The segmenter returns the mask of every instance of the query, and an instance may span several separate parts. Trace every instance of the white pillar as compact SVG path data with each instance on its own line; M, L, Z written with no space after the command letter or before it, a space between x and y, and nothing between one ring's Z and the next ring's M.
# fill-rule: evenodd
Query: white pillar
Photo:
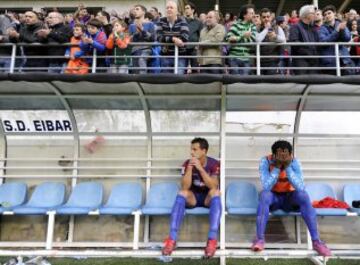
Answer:
M318 8L319 7L319 3L318 2L320 1L316 0L313 0L313 5Z

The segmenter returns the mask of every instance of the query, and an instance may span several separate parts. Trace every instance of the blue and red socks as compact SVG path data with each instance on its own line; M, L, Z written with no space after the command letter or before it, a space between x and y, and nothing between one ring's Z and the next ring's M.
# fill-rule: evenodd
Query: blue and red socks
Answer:
M222 209L221 200L219 196L215 196L211 198L209 209L210 207L209 220L209 226L208 239L217 239L221 216Z
M185 214L186 198L181 195L177 195L174 205L172 209L170 221L170 237L171 239L176 241L177 240L178 232Z

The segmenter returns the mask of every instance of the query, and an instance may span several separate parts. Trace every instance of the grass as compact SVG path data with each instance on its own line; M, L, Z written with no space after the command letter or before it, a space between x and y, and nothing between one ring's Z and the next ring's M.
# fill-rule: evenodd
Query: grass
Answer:
M163 263L155 259L126 258L92 258L84 259L62 258L52 258L48 261L53 265L158 265ZM269 265L313 265L312 261L305 259L270 259L266 261L262 259L227 259L227 265L258 265L262 264ZM219 260L217 259L206 260L194 259L175 259L169 264L174 265L219 265ZM327 265L360 265L360 260L341 260L333 259L329 261L328 260ZM9 258L0 257L1 265L9 259Z

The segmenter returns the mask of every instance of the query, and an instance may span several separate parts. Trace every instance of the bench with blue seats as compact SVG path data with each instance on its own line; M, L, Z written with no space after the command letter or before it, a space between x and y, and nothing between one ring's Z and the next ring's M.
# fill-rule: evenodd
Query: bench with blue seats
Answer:
M256 188L254 184L248 182L242 181L231 182L227 187L226 192L226 208L228 214L241 215L256 215L257 211L258 203L258 193Z
M172 182L161 182L163 183L157 183L153 184L150 188L148 197L145 204L141 209L141 213L144 215L170 215L172 210L173 205L176 197L179 191L179 187L176 183Z
M14 182L12 183L4 183L0 185L0 202L1 204L0 209L0 213L2 214L6 212L11 211L16 207L23 204L25 202L27 194L27 187L25 183Z
M76 185L73 189L71 193L69 198L65 204L60 206L56 210L56 215L86 215L93 211L98 210L102 203L103 199L103 187L101 183L93 182L84 182Z
M152 184L150 188L147 200L142 207L143 193L141 184L137 182L120 183L113 186L107 202L103 205L103 187L101 183L95 182L85 182L77 184L73 189L66 203L64 203L66 187L63 183L55 182L44 182L35 187L30 199L26 202L27 189L26 184L14 182L0 185L0 200L6 207L0 208L2 214L30 215L49 215L48 230L46 242L46 247L51 250L53 232L55 220L55 215L134 215L134 233L133 248L137 250L140 221L140 215L150 216L157 215L170 215L176 197L179 191L179 185L174 182L164 182ZM254 184L246 181L233 181L226 188L226 206L227 214L233 215L256 216L258 200L258 192ZM336 198L336 194L330 185L322 183L311 183L305 186L312 201L329 197ZM335 216L358 215L360 209L351 207L349 212L344 209L316 209L318 216ZM360 184L350 184L344 186L344 200L351 206L353 200L360 200ZM186 214L202 215L209 213L209 208L197 207L192 209L187 209ZM286 212L277 210L270 213L275 216L299 215L299 212Z
M123 183L115 185L112 189L109 197L107 202L99 208L99 213L102 215L130 215L141 207L143 198L142 193L142 188L140 183L137 183Z
M314 201L318 201L323 199L326 197L330 197L336 199L338 199L334 190L329 184L323 183L311 183L306 185L305 189L309 195L310 198L312 202ZM316 212L318 216L346 216L349 212L345 209L329 208L316 208Z
M35 187L35 189L32 194L28 202L22 205L15 207L13 211L14 214L23 215L46 215L48 211L54 210L58 207L64 203L65 197L65 193L66 189L65 184L56 182L44 182Z
M358 215L360 214L360 208L357 208L353 207L353 201L360 201L360 184L357 184L353 183L351 184L345 184L343 190L344 200L350 207L349 211Z

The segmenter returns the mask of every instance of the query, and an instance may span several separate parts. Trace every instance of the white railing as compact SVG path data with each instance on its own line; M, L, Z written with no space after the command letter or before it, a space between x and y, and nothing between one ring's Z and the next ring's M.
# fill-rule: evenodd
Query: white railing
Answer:
M186 43L186 48L194 47L219 46L219 48L235 46L245 46L254 47L255 53L245 57L241 57L253 62L250 67L229 67L224 61L231 58L240 58L237 56L224 55L218 56L204 56L200 54L196 55L179 55L179 48L175 46L174 55L151 55L147 56L139 55L132 55L125 57L117 57L118 58L127 58L136 59L140 58L157 59L169 58L174 60L173 67L167 67L157 66L155 67L147 66L146 70L152 71L157 70L158 72L166 70L178 74L180 70L184 70L188 69L188 65L184 67L179 66L179 59L186 59L215 58L220 59L224 62L218 67L207 67L201 66L191 67L191 69L196 71L216 69L226 73L233 69L251 69L257 76L262 75L262 70L275 70L282 71L305 70L318 70L331 71L338 76L342 75L341 70L359 70L359 66L341 66L341 58L348 58L360 60L360 56L341 56L339 49L342 46L350 47L360 45L356 43L265 43L237 43L235 44L222 42L218 43L193 43ZM41 45L45 47L54 46L71 46L71 44L38 44L19 43L15 44L0 44L0 46L11 46L11 54L8 56L1 55L0 59L7 59L11 61L8 68L1 67L0 70L11 73L20 72L24 70L30 71L32 70L47 71L49 67L39 67L29 68L23 67L16 61L30 59L52 59L56 58L69 60L69 57L61 56L36 56L16 55L19 48L27 46L37 46ZM298 55L261 55L261 46L279 46L283 47L304 46L317 46L321 47L334 45L335 55L318 55L314 56ZM261 66L261 59L269 59L271 58L279 60L284 59L290 61L293 59L310 59L335 58L336 65L332 67L326 67L319 65L315 67L305 67L285 66L267 67ZM102 67L98 66L98 59L111 59L116 58L111 55L99 55L94 48L93 54L81 57L90 60L89 69L91 73L103 72L110 69L110 66ZM142 46L146 45L150 48L153 46L172 46L172 44L156 43L131 43L130 46ZM129 68L130 71L139 70L144 70L144 68L130 65Z

